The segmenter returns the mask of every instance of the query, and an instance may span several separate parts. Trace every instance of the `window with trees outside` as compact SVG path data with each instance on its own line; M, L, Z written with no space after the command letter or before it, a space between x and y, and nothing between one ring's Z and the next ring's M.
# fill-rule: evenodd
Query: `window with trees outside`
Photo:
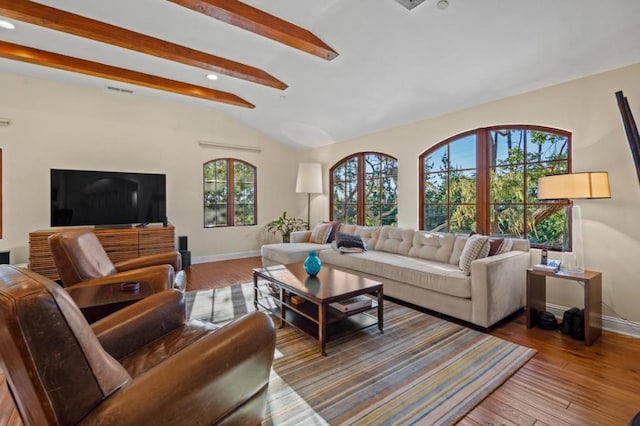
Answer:
M204 227L215 227L232 226L255 225L257 213L256 178L256 168L250 164L236 159L225 158L221 159L215 159L205 163L203 168L204 186Z
M381 153L371 152L363 152L354 154L341 160L330 169L330 211L331 220L349 224L355 224L368 226L391 225L397 225L397 185L398 167L396 158Z
M474 231L484 234L528 238L533 247L545 247L556 249L561 248L565 212L563 203L537 200L537 183L539 177L552 174L562 174L571 172L571 161L570 154L571 134L566 131L544 127L519 125L476 129L450 138L432 147L420 156L420 229L463 233Z

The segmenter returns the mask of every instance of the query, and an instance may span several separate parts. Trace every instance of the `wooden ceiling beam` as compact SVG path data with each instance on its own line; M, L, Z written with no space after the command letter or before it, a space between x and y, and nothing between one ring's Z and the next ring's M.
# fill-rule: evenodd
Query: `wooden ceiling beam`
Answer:
M260 69L230 60L169 42L85 17L27 0L0 0L0 15L21 21L85 38L173 61L196 67L216 73L233 77L283 90L287 88L286 84Z
M0 41L0 57L73 72L104 78L179 94L253 109L256 106L233 94L156 76L86 60L19 45L11 43Z
M167 0L173 3L177 4L219 20L271 39L330 61L337 57L338 53L312 33L305 29L246 4L236 0Z

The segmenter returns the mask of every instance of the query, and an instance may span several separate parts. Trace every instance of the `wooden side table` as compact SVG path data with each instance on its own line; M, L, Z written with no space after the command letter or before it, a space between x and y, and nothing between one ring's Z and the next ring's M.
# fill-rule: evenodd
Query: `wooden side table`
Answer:
M151 296L154 292L153 288L146 282L141 282L140 287L138 291L123 291L121 288L121 283L76 287L73 286L65 288L90 324L120 309L144 298Z
M532 328L536 323L538 312L546 310L546 278L550 277L577 281L583 284L584 290L584 341L585 345L589 346L594 343L601 334L602 322L602 302L601 273L594 271L585 271L582 273L564 271L552 272L535 270L530 267L527 271L527 282L526 291L527 301L526 305L527 327Z

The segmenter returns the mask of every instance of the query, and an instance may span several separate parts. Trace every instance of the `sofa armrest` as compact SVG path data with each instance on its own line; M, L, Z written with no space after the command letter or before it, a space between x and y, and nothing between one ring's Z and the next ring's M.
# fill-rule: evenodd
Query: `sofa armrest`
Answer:
M312 233L312 231L308 230L304 230L302 231L295 231L290 234L290 243L310 242L309 241L309 239Z
M475 260L471 264L471 285L472 323L485 327L489 327L524 306L526 282L526 271L530 266L530 251L511 251L506 253Z
M118 272L126 271L139 268L150 266L168 264L172 266L176 272L180 271L182 268L182 259L180 253L175 251L142 256L132 259L115 263L114 266Z
M119 359L152 341L185 324L186 318L185 298L183 293L174 289L160 292L146 298L134 304L128 306L92 324L91 327L105 350L115 358Z
M136 269L129 271L119 272L114 274L88 280L77 283L67 289L90 286L130 282L135 282L146 283L151 286L156 293L172 287L175 277L174 269L171 265L165 264Z
M263 312L253 312L200 339L153 368L153 373L142 374L107 398L83 420L81 424L124 425L134 425L149 424L149 419L156 419L159 424L218 424L239 411L241 418L231 417L239 424L260 424L264 414L261 409L264 405L255 401L266 402L266 392L275 349L275 332L272 320Z

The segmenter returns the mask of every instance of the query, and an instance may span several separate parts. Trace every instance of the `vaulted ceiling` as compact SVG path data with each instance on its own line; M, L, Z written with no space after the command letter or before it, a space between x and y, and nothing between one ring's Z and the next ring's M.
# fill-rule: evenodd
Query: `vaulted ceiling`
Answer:
M122 96L151 96L218 109L271 138L298 148L321 146L580 77L640 62L640 0L563 0L449 0L449 8L440 9L434 0L321 0L121 0L0 0L0 18L15 24L14 30L0 28L0 71L123 91ZM205 79L210 72L219 75L217 80Z

